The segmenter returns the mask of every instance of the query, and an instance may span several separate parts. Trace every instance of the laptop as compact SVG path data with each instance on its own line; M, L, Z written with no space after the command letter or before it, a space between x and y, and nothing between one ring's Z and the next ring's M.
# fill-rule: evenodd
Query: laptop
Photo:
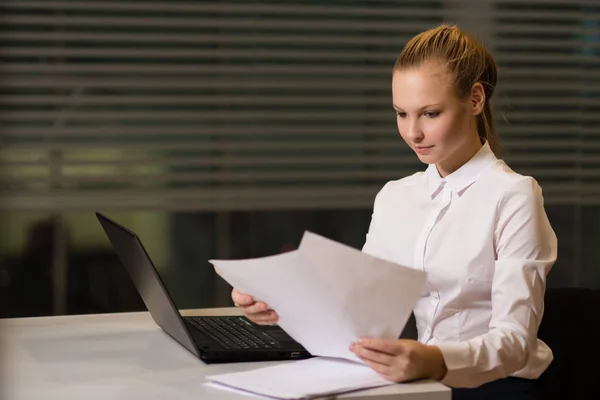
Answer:
M97 211L96 215L118 256L128 273L154 321L163 331L189 351L206 363L222 363L300 359L312 357L306 349L293 339L278 325L266 326L256 324L243 316L182 316L175 306L173 301L143 245L139 237L133 232Z

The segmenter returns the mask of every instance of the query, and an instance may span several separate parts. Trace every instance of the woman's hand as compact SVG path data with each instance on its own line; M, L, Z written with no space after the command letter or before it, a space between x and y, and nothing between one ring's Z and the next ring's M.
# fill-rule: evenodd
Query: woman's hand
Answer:
M383 377L391 381L400 382L424 379L433 379L439 381L446 375L447 369L441 352L437 346L428 346L414 340L393 340L365 338L351 345L350 349L363 361Z
M256 302L250 295L242 293L234 288L231 295L235 305L240 308L246 317L254 323L262 325L274 325L278 320L278 315L274 310L270 310L266 303L262 302Z

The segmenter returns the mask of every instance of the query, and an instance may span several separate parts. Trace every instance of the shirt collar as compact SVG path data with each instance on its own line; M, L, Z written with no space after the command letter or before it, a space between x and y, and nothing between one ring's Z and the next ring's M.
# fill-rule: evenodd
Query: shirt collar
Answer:
M444 178L441 177L435 164L430 164L426 171L429 195L434 199L443 187L447 186L455 192L460 193L474 182L485 167L497 160L487 141L478 152L466 163L458 169Z

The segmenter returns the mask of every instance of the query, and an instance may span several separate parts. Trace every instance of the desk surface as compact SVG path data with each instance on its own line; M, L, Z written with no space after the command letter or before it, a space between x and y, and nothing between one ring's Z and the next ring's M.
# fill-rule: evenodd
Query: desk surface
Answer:
M248 396L206 386L203 378L207 375L246 370L274 364L273 362L206 365L165 334L154 323L147 312L134 313L30 318L0 320L1 335L5 337L3 342L4 395L10 400L61 399L191 399L232 400L253 398ZM355 400L390 400L394 399L411 400L448 400L452 397L448 388L436 382L418 382L407 384L402 384L352 393L339 397ZM237 309L227 309L183 311L185 315L236 314Z

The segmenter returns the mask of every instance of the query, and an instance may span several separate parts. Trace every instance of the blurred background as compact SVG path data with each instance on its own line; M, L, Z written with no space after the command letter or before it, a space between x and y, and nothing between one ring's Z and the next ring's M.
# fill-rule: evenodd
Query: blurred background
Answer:
M230 305L230 288L216 277L207 259L266 256L295 248L306 229L358 248L364 244L375 194L388 180L397 179L425 168L399 137L391 104L391 69L403 45L412 35L442 23L454 23L482 39L497 59L500 81L493 103L505 161L518 172L534 176L543 187L548 215L559 239L559 259L549 277L549 287L600 287L600 5L598 1L543 0L251 1L229 0L5 0L0 5L0 317L14 317L144 310L143 305L93 213L100 210L138 233L180 309Z

